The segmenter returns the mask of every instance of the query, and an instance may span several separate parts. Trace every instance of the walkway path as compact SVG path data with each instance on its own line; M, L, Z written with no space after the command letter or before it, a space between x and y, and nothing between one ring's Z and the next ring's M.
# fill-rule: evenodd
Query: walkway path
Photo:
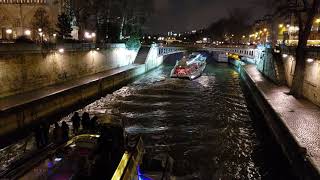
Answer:
M283 121L283 123L292 135L298 144L302 149L306 148L307 157L316 168L319 173L320 171L320 108L317 106L306 100L299 100L290 95L285 94L289 92L289 88L285 86L277 86L266 79L262 75L256 68L254 65L248 65L244 67L244 69L254 82L264 97Z
M96 81L102 78L110 76L126 71L130 69L133 69L139 66L141 66L137 64L131 64L133 65L129 65L122 67L113 69L103 72L88 76L74 80L51 86L20 94L16 95L14 95L4 98L0 99L0 111L3 111L20 105L29 103L43 98L49 96L53 95L72 88L95 81Z

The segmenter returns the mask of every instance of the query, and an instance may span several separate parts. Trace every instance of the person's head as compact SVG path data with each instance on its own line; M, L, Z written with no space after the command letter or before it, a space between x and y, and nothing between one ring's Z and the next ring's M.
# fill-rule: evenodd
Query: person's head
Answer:
M93 121L97 121L98 119L97 115L96 117L95 115L92 119Z

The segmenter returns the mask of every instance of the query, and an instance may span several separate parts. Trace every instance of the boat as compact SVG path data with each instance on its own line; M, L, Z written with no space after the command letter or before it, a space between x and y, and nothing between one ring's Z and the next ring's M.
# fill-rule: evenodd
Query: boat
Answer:
M11 179L32 180L47 179L45 180L66 179L72 180L81 179L100 179L123 180L133 179L146 180L156 179L153 177L160 177L164 180L170 179L172 167L172 158L165 156L150 159L146 161L144 145L142 139L139 135L128 135L124 136L123 128L116 125L110 125L110 126L102 128L100 133L96 134L82 134L74 137L66 143L50 148L37 156L25 161L24 163L16 167L0 177L0 179ZM147 168L151 161L164 162L165 166L157 169L153 169ZM140 166L143 166L143 170L141 170Z
M182 59L178 61L172 70L170 76L172 78L186 78L192 80L200 76L204 70L206 66L206 60L207 58L200 53L198 53L196 52L191 54L187 57L185 56L184 55Z
M228 63L228 53L224 52L216 52L214 58L215 58L217 62L222 63Z

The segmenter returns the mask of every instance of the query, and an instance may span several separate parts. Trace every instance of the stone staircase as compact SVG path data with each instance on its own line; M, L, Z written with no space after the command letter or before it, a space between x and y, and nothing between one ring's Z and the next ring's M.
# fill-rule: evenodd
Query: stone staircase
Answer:
M144 64L148 56L150 49L150 47L144 46L143 46L140 48L134 63L137 64Z

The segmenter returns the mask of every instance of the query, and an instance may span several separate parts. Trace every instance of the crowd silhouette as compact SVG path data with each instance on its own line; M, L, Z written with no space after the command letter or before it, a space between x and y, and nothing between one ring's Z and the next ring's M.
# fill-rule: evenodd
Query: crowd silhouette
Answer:
M51 134L51 142L50 139L50 124L48 123L44 123L34 128L34 134L37 148L41 148L45 147L50 144L50 142L54 143L55 144L60 144L68 141L70 137L70 130L69 126L66 121L62 121L60 126L58 122L54 122L54 127ZM93 130L97 127L97 123L98 117L94 115L91 119L88 112L84 112L80 118L79 112L75 112L71 118L72 128L72 135L77 135L81 133L85 133L91 130Z

